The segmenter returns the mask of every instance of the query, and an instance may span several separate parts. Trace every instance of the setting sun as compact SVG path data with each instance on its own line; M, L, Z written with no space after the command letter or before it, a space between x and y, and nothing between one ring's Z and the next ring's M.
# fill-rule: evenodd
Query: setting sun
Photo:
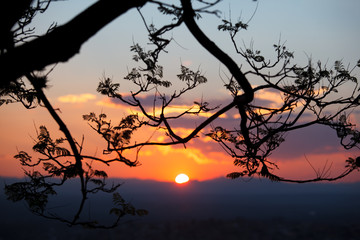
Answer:
M175 182L179 184L181 184L185 183L189 181L189 177L185 174L182 173L182 174L177 175L175 179Z

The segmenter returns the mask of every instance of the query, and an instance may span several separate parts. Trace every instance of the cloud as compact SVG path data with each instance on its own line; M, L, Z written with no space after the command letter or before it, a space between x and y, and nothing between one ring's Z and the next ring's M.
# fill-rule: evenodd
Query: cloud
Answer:
M157 146L158 151L164 156L175 156L173 155L181 156L182 159L187 159L192 161L199 165L216 164L216 165L221 164L229 164L229 162L222 159L216 159L212 156L210 156L215 154L206 153L208 154L202 153L202 149L191 147L187 147L186 149L182 148L178 148L171 146ZM151 156L153 152L151 151L145 151L140 153L143 155Z
M125 110L130 114L137 114L142 117L142 114L139 108L129 106L124 103L118 99L104 98L96 103L96 105L110 108L119 109L121 108ZM189 104L184 103L180 104L179 103L175 103L166 107L164 113L166 117L175 117L187 111L195 113L199 110L199 106L193 103ZM154 115L159 117L161 113L161 101L157 101L154 108L154 96L146 96L138 99L149 114ZM187 114L188 117L194 116L198 116L206 118L210 117L213 113L206 112L202 112L198 114ZM225 113L218 118L226 118L229 116ZM129 99L129 102L134 102L133 100ZM213 107L217 105L212 104Z
M141 150L140 155L143 156L153 156L159 157L161 154L164 158L168 158L170 156L176 156L180 159L186 159L198 165L209 165L229 164L229 159L231 159L221 148L218 143L214 141L210 142L205 140L210 138L202 136L204 137L196 138L184 144L173 145L163 146L155 146L151 148ZM178 136L185 137L192 132L192 129L180 128L174 128L173 130ZM162 134L161 135L155 136L153 140L156 142L171 142L171 139ZM154 152L154 148L156 149Z
M85 94L75 95L67 95L58 97L58 101L62 102L63 103L84 103L89 101L90 100L94 100L96 99L96 95L88 93L83 93Z
M97 102L96 105L111 108L117 109L122 108L130 109L128 108L131 107L119 99L115 98L104 97L104 98ZM141 103L144 108L152 107L154 103L154 96L150 95L139 95L141 96L137 96L138 99ZM133 99L131 95L128 93L121 93L121 96L127 101L135 104L136 103ZM133 108L134 110L136 109L134 108Z
M182 65L187 67L191 66L193 62L190 60L184 60L183 62L182 60Z
M101 100L96 102L97 107L98 106L102 106L104 107L117 109L121 108L125 108L127 106L121 102L114 101L113 99L108 98L104 98L102 99Z
M262 107L274 109L278 109L282 107L284 103L284 95L278 91L277 90L269 89L260 89L255 92L254 100L252 104L259 107ZM257 112L262 114L266 114L270 113L270 111L265 109L258 109ZM238 113L235 117L240 117Z

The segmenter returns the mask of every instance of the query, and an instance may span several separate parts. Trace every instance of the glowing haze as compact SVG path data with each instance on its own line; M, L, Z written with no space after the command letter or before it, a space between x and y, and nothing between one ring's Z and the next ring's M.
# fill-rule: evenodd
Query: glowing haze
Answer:
M132 54L128 48L135 42L147 47L146 30L137 11L129 11L126 15L121 17L102 30L82 47L80 53L67 63L58 65L50 75L50 88L45 92L55 107L61 110L61 116L77 139L85 138L85 152L89 155L101 156L102 151L106 146L99 136L82 119L82 115L91 112L107 114L114 123L127 114L138 111L96 93L97 84L100 78L105 75L120 83L120 90L125 93L134 88L123 79L129 69L137 67L137 63L132 61ZM257 10L248 31L243 31L240 40L247 44L253 43L256 49L261 49L265 56L272 56L272 45L278 42L280 37L295 54L295 62L305 64L309 55L316 61L320 60L329 65L340 59L352 65L360 58L360 31L358 31L360 0L337 1L333 0L280 1L260 1ZM151 179L162 181L173 181L177 173L185 172L197 180L205 180L224 176L228 173L236 170L231 158L214 142L200 134L200 138L195 139L184 146L144 147L138 155L142 166L130 168L121 164L114 164L109 167L100 164L96 166L106 171L112 177ZM301 178L315 176L307 160L318 169L327 164L332 164L332 175L343 169L345 159L359 155L359 151L346 152L340 147L336 134L322 127L312 127L310 130L295 132L287 136L287 140L271 158L280 168L277 172L291 177ZM219 77L219 63L200 47L186 29L183 27L174 31L173 36L177 44L173 43L160 59L160 64L163 64L166 78L171 81L175 81L181 64L201 70L210 81L169 108L167 114L175 114L193 105L193 101L208 101L214 106L228 103L232 99L224 89L223 83ZM37 127L45 124L54 137L63 137L54 122L43 107L27 111L18 104L0 106L0 167L0 176L24 176L20 164L12 157L20 150L25 150L30 154ZM61 1L52 4L47 14L41 15L35 23L41 29L46 29L53 21L57 21L59 25L89 5L89 1ZM227 0L219 4L223 17L229 17L230 9L233 20L239 17L245 21L250 18L257 4L250 0ZM198 23L213 40L228 53L235 56L227 35L216 30L221 19L206 15ZM185 135L200 123L206 116L202 115L185 119L175 125L175 130L181 135ZM281 98L274 93L265 90L256 96L256 101L275 107ZM214 125L222 121L235 127L239 117L234 111L223 115ZM160 25L163 19L153 15L156 10L146 5L143 14L148 20ZM161 140L154 132L145 130L134 137L140 140L145 140L152 136ZM359 125L359 112L352 112L352 120ZM353 174L345 181L360 181L359 174ZM136 154L130 153L130 157Z

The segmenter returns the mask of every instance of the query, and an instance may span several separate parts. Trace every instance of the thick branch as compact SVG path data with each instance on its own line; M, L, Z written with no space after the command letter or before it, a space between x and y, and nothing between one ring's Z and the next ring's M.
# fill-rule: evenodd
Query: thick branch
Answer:
M252 101L254 97L254 92L250 84L243 73L241 71L236 63L225 53L213 42L205 35L195 22L194 18L195 14L193 9L191 5L191 0L181 0L184 12L183 15L184 21L187 27L192 34L203 47L214 56L227 67L230 72L234 77L245 93L240 97L238 99L242 105L248 103Z
M99 31L113 20L127 11L132 8L144 5L149 0L133 0L129 1L107 0L101 0L92 5L66 24L57 28L50 33L34 40L17 47L1 56L0 57L0 63L2 75L0 82L0 87L5 86L16 79L36 70L41 70L51 64L68 61L72 57L79 52L81 46Z

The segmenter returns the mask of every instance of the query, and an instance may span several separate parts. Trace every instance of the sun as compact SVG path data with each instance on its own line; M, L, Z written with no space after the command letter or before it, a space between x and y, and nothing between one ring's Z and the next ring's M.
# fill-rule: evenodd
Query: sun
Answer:
M178 174L175 179L175 182L179 184L181 184L185 183L189 181L189 178L186 174L182 173L180 174Z

